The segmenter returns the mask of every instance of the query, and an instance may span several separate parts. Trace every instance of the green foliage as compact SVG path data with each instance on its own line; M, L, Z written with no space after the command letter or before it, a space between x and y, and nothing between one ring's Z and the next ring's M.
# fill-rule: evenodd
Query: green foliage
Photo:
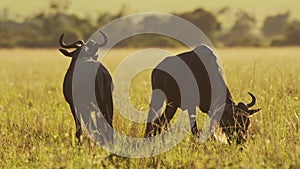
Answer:
M226 46L260 46L260 41L261 41L258 37L258 36L253 33L254 26L256 22L256 20L254 17L243 11L241 11L237 14L237 18L234 24L230 30L226 33L220 36L220 41Z
M104 13L99 15L94 24L90 23L93 22L87 18L79 18L77 15L64 12L68 7L67 3L63 3L53 0L50 4L48 13L44 12L37 14L30 18L27 18L25 22L19 23L10 20L13 24L7 24L7 21L0 21L0 25L4 25L0 29L6 32L11 29L13 30L1 36L9 38L9 40L1 38L0 41L1 47L13 47L17 46L26 47L56 47L58 38L61 33L67 34L67 38L66 41L74 41L80 39L86 39L95 31L102 26L125 15L126 11L125 5L117 14ZM192 12L183 13L178 15L188 20L197 26L212 39L215 39L215 32L221 30L221 25L213 14L200 8ZM117 45L120 47L127 47L129 46L134 47L151 46L174 47L181 44L171 38L165 37L160 37L152 35L146 35L144 36L134 37L129 40L125 40ZM138 30L143 27L149 27L155 30L155 25L151 25L147 24L154 18L145 18L141 21L144 25L129 23L122 24L117 28L123 32L129 30ZM156 24L161 25L168 24L168 21L161 20L161 24ZM19 27L22 25L25 29L14 29Z
M273 40L271 45L274 46L286 46L288 45L293 46L300 45L300 22L298 21L294 21L290 23L286 26L286 27L285 31L283 35L283 37Z
M181 46L185 45L175 39L172 38L167 36L152 34L144 34L142 35L137 35L133 37L131 37L122 41L118 44L117 43L116 47L127 47L127 46L140 48L141 47L172 47Z
M287 12L283 14L279 14L275 16L268 16L265 20L263 25L262 32L265 36L271 37L278 36L282 36L284 34L286 27L288 24L288 18L290 14L288 13L290 12Z
M123 6L116 14L106 13L102 13L94 20L73 14L67 12L70 5L70 0L59 1L55 0L51 0L48 9L27 18L22 22L18 22L6 19L7 11L4 10L0 22L0 48L24 47L35 48L49 48L57 47L57 40L61 33L65 33L67 42L74 41L80 39L86 40L99 28L112 21L126 15L126 6ZM298 36L298 27L297 21L290 23L288 21L289 13L266 17L262 28L258 29L256 25L256 18L250 14L244 11L232 12L231 8L225 7L215 14L202 8L198 8L193 11L174 14L189 21L202 30L214 44L225 46L255 46L278 45L299 45ZM177 47L181 44L171 38L162 36L144 35L146 36L133 37L118 44L118 47L147 47L151 46L172 47ZM131 30L139 31L140 29L146 27L156 31L158 26L168 25L168 21L158 18L145 17L137 25L135 21L128 21L119 25L118 30L113 31L122 33ZM228 29L223 28L221 22L217 19L228 15L227 20L231 20L234 24ZM155 25L149 23L153 18L162 22ZM182 33L182 30L178 30L178 33Z
M215 39L215 34L219 31L221 30L221 24L217 19L215 15L210 12L207 11L202 8L198 8L192 12L188 12L180 14L177 15L189 21L199 28L211 39Z
M298 21L294 21L288 25L286 32L286 40L289 45L300 45L300 22Z

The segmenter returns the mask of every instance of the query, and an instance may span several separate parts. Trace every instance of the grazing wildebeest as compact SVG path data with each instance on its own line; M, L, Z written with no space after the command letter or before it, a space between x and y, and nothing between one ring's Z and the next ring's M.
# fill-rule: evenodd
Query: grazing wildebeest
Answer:
M76 61L80 55L81 50L82 51L86 52L84 57L88 57L89 61L98 64L97 60L98 56L98 49L103 46L106 45L108 40L106 35L100 31L104 38L104 42L100 44L95 42L92 40L87 43L81 40L68 45L66 45L63 41L64 34L60 35L59 42L60 47L65 48L63 49L59 49L61 53L68 57L72 58L71 62L67 71L64 78L63 88L63 92L65 99L68 103L70 107L76 126L76 137L80 143L80 137L82 133L82 128L81 123L79 117L76 116L75 107L73 100L72 85L73 75ZM112 89L112 79L110 74L106 68L100 63L100 64L96 73L95 82L95 94L96 98L100 111L110 126L112 127L113 113ZM76 49L71 52L64 49L72 49Z
M210 61L217 63L216 57L211 49L205 45L201 45L191 51L179 54L175 56L168 57L158 64L154 69L151 76L152 90L152 96L151 100L147 126L146 127L145 137L153 136L162 131L162 128L166 128L178 108L187 109L188 111L192 133L196 135L198 132L196 121L196 107L198 106L201 111L208 114L211 106L212 90L211 84L208 73L200 57L196 54L195 50L199 51L203 56L201 57L210 57ZM250 107L254 106L256 99L254 95L250 93L252 100L249 104L241 103L236 104L233 100L229 90L226 85L226 94L224 102L224 110L219 125L227 136L229 142L236 141L238 144L244 141L250 122L249 117L261 109L249 110ZM179 74L178 70L181 67L172 65L175 63L175 59L180 59L191 71L199 92L199 102L191 103L187 103L190 105L183 107L181 104L182 98L178 84L170 73L174 75ZM157 89L161 90L164 93L165 97L157 96L153 91ZM160 112L165 100L167 104L164 111ZM185 84L187 88L193 88L189 85L191 81L186 81ZM167 71L163 71L166 67L171 68ZM157 117L153 122L153 115ZM223 80L224 80L220 71L218 71ZM218 66L214 69L220 69ZM178 76L186 76L184 74Z

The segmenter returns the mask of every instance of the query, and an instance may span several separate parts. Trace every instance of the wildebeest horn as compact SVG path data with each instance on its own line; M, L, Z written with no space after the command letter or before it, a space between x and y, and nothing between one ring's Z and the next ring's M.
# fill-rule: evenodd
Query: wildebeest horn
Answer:
M107 36L104 32L100 31L98 32L102 34L104 38L104 42L100 44L98 44L98 47L101 47L106 45L108 41L108 37Z
M67 45L63 42L63 40L64 34L62 34L59 39L59 44L61 47L69 49L70 48L77 48L81 47L84 43L82 40L74 42L74 43Z
M257 112L261 110L261 108L253 110L248 110L247 113L251 115L252 115Z
M60 49L58 50L66 56L70 56L68 57L72 56L72 54L64 49Z
M247 104L248 109L249 108L255 105L256 101L256 100L255 96L251 93L249 92L247 93L251 96L252 100L249 104Z

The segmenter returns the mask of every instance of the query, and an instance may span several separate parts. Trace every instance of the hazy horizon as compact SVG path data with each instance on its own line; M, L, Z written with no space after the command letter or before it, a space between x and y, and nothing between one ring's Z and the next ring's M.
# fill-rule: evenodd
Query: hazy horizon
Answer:
M58 2L70 4L66 12L71 13L75 13L82 17L94 17L104 12L114 13L118 12L121 8L125 7L126 14L141 12L164 12L173 13L191 11L197 8L203 7L203 8L215 13L224 7L228 7L234 10L239 10L241 9L248 12L259 20L267 16L281 13L290 12L291 19L300 19L300 1L288 0L284 1L274 0L257 1L249 0L238 1L234 0L211 0L210 3L201 1L191 0L189 2L180 0L149 1L117 0L108 2L104 0L87 0L83 1L65 0L58 1L56 0L29 0L25 1L13 0L2 0L0 7L1 16L3 17L5 12L8 17L14 19L21 20L34 14L49 10L49 6L50 2Z

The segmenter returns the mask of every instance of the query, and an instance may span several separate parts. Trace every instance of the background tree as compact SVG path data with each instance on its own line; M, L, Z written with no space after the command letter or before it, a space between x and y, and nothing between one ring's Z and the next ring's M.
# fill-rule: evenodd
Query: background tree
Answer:
M217 19L215 15L210 12L207 11L202 8L199 8L191 12L187 12L179 14L175 14L189 21L199 28L212 40L214 40L216 36L216 33L221 30L221 24Z
M287 28L286 31L285 35L286 39L286 44L291 45L300 45L300 22L298 21L294 21L290 23Z
M263 34L268 37L281 36L285 33L285 30L288 24L289 12L287 12L283 14L279 14L274 16L268 16L264 21L262 31Z
M228 32L220 36L220 41L226 46L259 46L260 41L258 37L254 34L254 27L256 23L256 19L252 16L244 11L240 11L237 15L237 18L234 24Z

